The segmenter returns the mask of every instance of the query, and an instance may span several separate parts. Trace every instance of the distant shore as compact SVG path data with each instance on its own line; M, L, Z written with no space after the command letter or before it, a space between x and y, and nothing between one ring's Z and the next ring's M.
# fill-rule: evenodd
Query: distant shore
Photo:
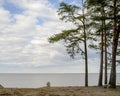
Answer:
M0 96L120 96L120 87L119 87L115 89L109 89L101 87L49 87L51 88L47 87L44 87L40 88L0 88Z

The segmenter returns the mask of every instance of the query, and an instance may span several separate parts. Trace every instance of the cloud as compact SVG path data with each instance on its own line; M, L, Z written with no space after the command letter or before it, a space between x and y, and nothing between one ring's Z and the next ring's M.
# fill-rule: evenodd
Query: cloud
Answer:
M5 8L0 7L0 18L1 16L0 21L0 27L1 25L0 30L1 30L5 28L6 26L7 28L7 26L11 20L10 19L11 15L10 17L9 11L5 10L3 9Z
M11 7L17 8L21 10L23 10L19 13L12 12L13 10L6 8L5 9L2 3L0 6L0 64L6 71L7 72L11 72L11 70L9 71L9 67L13 69L15 67L14 72L47 72L45 73L52 72L84 72L84 63L83 59L79 58L72 60L67 53L65 48L62 42L57 43L53 44L49 44L47 38L54 34L61 32L61 30L70 28L75 27L70 23L65 23L59 20L59 17L56 12L57 8L56 8L51 4L50 0L6 0L9 4L13 4L14 6L11 5ZM90 60L90 72L97 72L98 70L94 64L98 63L98 58L95 56L93 51L89 50L90 56L92 55L92 60L90 57L89 62ZM1 2L2 1L5 5L6 3L1 0L0 1ZM94 69L93 66L91 68L91 66L92 65L94 65Z
M34 17L36 17L48 19L55 19L56 14L56 10L51 3L47 0L20 0L22 1L16 0L17 1L13 0L8 0L8 2L9 2L24 10L23 13L23 14L28 15Z
M13 64L23 66L34 66L49 65L49 62L53 60L51 60L57 53L59 57L61 54L58 50L55 51L50 47L54 45L52 45L48 43L47 38L53 33L59 31L63 28L65 28L59 20L58 16L56 14L56 9L52 7L52 6L48 1L38 0L23 0L22 2L17 0L17 1L14 2L14 0L9 0L9 3L11 3L15 5L15 6L19 6L20 8L24 9L22 13L18 14L11 14L11 10L7 10L1 6L0 11L0 17L1 17L0 21L1 26L0 33L1 35L0 42L1 56L0 54L1 59L0 60L1 64ZM38 17L42 19L49 20L44 22L41 25L37 23L38 21ZM47 58L47 62L46 60Z

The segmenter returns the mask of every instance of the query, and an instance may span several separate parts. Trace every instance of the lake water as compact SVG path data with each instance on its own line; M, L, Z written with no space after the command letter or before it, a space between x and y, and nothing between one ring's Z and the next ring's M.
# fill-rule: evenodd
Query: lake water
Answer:
M9 75L9 73L3 74L1 72L0 77L0 84L4 86L5 87L7 87L11 88L9 87L20 88L37 88L46 86L46 83L49 82L51 83L51 86L84 86L84 74L82 73L71 73L73 74L69 73L60 74L56 73L50 74L45 73L44 75L44 73L32 74L19 74L15 73L17 74L13 73L15 74L10 73ZM89 86L93 86L97 85L98 81L98 74L96 73L90 73L89 76ZM117 85L120 85L120 73L118 73L117 76Z

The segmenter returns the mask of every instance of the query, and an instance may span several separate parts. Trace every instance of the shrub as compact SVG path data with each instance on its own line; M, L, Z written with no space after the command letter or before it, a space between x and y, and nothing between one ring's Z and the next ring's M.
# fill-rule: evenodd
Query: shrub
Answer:
M46 83L47 87L51 87L51 83L49 82Z

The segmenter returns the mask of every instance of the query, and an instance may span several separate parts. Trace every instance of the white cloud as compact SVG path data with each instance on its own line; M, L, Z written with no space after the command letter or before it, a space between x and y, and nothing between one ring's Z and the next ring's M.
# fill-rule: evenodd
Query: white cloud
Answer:
M9 0L7 1L16 5L16 6L22 8L24 10L23 14L32 16L33 17L42 17L48 19L56 19L54 18L58 15L56 15L56 10L48 0Z
M5 8L0 7L0 30L4 29L6 26L7 28L7 26L10 22L11 21L10 18L11 17L9 13L9 11L5 10L3 9Z
M47 40L49 36L50 36L61 31L61 30L70 28L75 27L71 24L64 23L60 21L58 15L57 17L56 11L57 9L47 0L6 0L9 2L22 9L23 10L21 13L17 14L12 14L8 11L12 11L10 10L5 10L1 5L0 10L0 27L1 25L0 29L0 56L0 64L4 64L14 66L24 67L29 68L33 68L32 70L28 70L30 71L34 70L34 72L79 72L84 72L84 68L83 64L84 64L83 60L81 59L74 60L70 58L69 57L65 50L64 45L60 43L53 44L49 44ZM99 62L97 58L94 62L90 59L90 64ZM42 23L40 20L38 24L38 18L44 20ZM94 68L96 73L97 69L98 68ZM42 67L44 69L37 70ZM95 54L91 51L90 50L91 54ZM94 71L91 68L90 72ZM25 69L24 72L26 72Z

